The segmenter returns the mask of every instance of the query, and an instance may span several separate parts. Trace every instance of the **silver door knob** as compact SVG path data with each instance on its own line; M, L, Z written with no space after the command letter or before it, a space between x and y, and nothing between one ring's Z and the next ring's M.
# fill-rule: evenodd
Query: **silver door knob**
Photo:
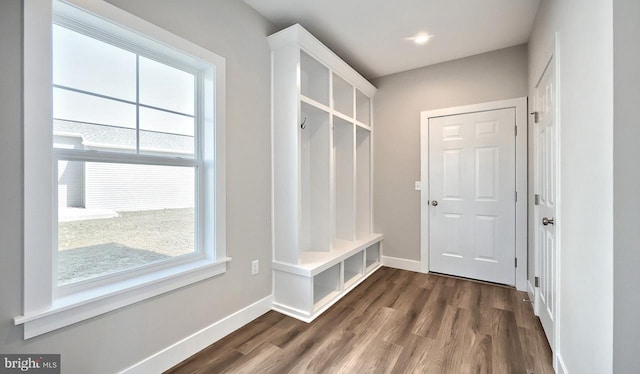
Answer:
M553 225L554 223L554 218L550 218L544 217L542 219L542 223L545 227L546 226L550 224Z
M434 200L431 202L432 206L434 206L434 207L438 205L438 201Z

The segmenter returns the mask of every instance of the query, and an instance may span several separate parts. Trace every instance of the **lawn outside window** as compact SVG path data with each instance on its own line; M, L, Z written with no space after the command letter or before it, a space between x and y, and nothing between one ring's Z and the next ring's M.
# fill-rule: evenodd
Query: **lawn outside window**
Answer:
M24 51L25 253L24 312L14 321L25 326L26 339L224 272L228 261L225 248L224 119L225 62L223 58L125 12L101 0L77 0L45 2L38 0L25 0Z

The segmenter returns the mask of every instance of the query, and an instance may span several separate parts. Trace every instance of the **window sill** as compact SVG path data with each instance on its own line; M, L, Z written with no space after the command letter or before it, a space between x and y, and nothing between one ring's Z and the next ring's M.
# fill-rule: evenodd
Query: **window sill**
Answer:
M202 260L133 278L57 299L48 309L22 316L15 317L13 322L17 325L24 324L24 339L28 339L96 316L194 283L226 272L226 267L231 258L227 257L222 260L213 263L207 260Z

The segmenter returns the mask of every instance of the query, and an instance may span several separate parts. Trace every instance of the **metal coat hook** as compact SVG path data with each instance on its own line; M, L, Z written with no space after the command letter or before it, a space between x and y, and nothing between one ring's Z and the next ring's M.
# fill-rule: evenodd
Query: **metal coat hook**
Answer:
M305 129L306 128L306 124L305 126L307 119L307 117L305 117L301 125L300 124L301 129Z

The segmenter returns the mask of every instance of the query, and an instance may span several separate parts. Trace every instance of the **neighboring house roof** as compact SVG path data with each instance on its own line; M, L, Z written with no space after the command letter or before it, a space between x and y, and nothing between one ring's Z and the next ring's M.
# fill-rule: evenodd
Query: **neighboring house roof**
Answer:
M61 120L53 120L54 135L67 137L74 136L82 138L82 144L88 148L121 148L135 149L136 145L136 129L113 126ZM139 134L140 138L140 149L144 151L189 154L194 154L194 137L185 135L174 134L152 131L140 130Z

